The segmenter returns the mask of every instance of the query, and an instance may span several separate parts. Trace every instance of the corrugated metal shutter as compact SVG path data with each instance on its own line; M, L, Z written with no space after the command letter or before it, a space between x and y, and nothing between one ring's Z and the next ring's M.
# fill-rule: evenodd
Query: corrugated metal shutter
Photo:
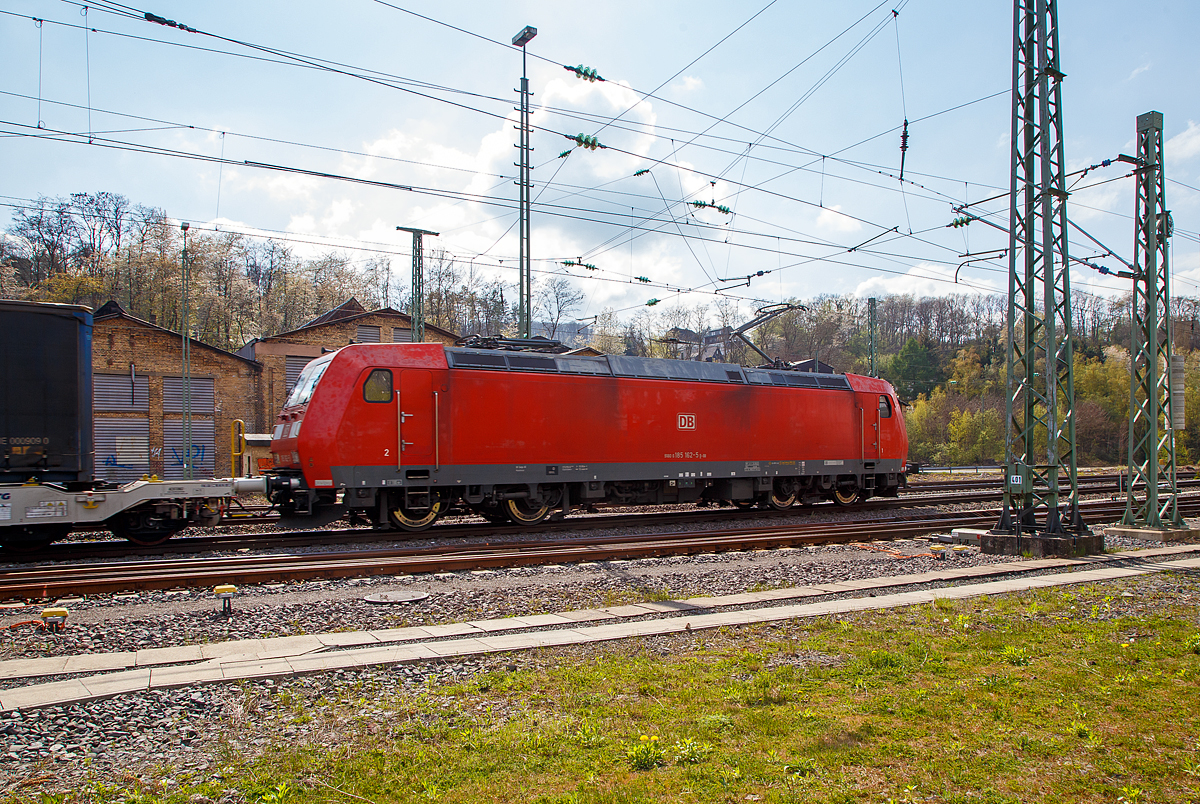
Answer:
M407 343L412 342L412 330L399 328L397 327L392 330L393 343Z
M192 377L190 383L191 409L193 413L213 413L215 405L214 378ZM182 413L183 409L183 386L182 377L163 377L163 408L164 412Z
M149 462L149 426L147 417L127 418L108 418L96 417L94 421L95 446L96 450L95 473L97 478L114 482L127 482L139 479L150 471Z
M381 330L380 326L366 325L359 325L357 328L356 341L360 343L379 343L381 339Z
M298 380L300 375L307 364L317 358L302 356L289 356L286 356L286 393L290 395Z
M137 376L131 380L129 375L112 375L94 374L93 379L93 408L97 411L149 411L148 395L148 378L144 376Z
M197 479L215 477L215 455L214 422L209 419L197 419L193 418L191 422L191 433L193 464L193 477ZM184 470L183 419L167 419L163 421L164 444L164 479L184 479Z

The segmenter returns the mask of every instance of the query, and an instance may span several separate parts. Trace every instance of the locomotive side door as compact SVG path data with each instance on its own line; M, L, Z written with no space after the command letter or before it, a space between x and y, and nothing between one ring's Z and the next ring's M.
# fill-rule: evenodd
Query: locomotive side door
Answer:
M399 462L405 465L419 465L433 463L435 450L435 414L432 384L432 372L425 370L407 369L399 372L399 388L396 392L397 402L398 445L400 449Z
M856 393L860 415L861 427L862 457L865 460L873 460L878 458L879 454L880 396L875 393Z

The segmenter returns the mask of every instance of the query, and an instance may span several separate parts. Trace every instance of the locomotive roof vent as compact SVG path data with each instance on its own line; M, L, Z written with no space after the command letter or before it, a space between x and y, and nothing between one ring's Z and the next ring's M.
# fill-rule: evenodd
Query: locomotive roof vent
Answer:
M526 351L556 353L562 353L570 350L559 341L540 337L526 339L497 336L471 335L459 339L455 342L456 346L474 349L483 349L513 351Z

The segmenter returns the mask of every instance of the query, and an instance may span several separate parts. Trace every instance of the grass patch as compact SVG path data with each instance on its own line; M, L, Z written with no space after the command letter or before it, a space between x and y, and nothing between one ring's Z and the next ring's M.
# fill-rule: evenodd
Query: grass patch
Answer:
M342 725L338 741L292 745L281 737L252 754L228 750L221 778L198 779L165 791L152 786L96 788L80 801L184 804L205 799L267 804L440 801L599 804L622 802L942 802L1000 804L1034 801L1107 802L1200 801L1200 659L1196 627L1200 586L1186 577L1173 579L1173 594L1155 600L1147 580L1131 581L1140 609L1122 609L1113 585L952 602L897 610L527 655L530 669L481 675L457 685L384 692L367 701L289 702L289 714ZM832 657L833 661L797 661L804 656Z

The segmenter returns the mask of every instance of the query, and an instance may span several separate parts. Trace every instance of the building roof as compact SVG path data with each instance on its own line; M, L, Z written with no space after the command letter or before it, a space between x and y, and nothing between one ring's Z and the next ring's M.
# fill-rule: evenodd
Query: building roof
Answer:
M840 373L835 368L828 364L812 358L794 362L789 365L792 369L798 371L831 374L835 374Z
M93 313L93 322L97 324L107 320L118 318L127 320L145 328L176 337L182 339L182 334L129 314L116 300L111 299ZM236 359L253 366L257 369L262 369L261 364L250 358L212 346L194 338L189 338L190 343L220 355Z
M287 337L302 331L326 325L345 323L369 316L384 316L400 318L411 330L411 316L389 307L367 311L355 298L351 297L347 301L301 326L289 331L254 339L245 346L258 342ZM425 329L452 339L458 337L455 333L426 322Z

